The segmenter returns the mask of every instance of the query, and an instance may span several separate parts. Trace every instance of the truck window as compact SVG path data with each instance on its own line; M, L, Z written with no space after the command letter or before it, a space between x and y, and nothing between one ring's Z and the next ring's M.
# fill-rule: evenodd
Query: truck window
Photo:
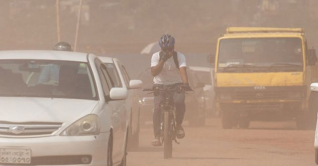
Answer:
M225 66L229 63L244 63L261 64L284 63L294 63L302 65L303 61L303 51L301 42L301 38L246 38L242 39L225 39L221 40L219 50L219 67Z

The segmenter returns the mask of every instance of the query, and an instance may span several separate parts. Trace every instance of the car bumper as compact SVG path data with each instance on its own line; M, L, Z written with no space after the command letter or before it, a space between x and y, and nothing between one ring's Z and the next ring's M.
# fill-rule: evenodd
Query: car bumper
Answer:
M0 148L17 149L27 149L31 150L31 165L69 165L82 165L97 166L106 165L107 161L107 152L108 146L109 132L107 133L101 133L95 136L53 136L49 137L29 138L0 138ZM86 164L82 163L82 157L90 157L90 163Z

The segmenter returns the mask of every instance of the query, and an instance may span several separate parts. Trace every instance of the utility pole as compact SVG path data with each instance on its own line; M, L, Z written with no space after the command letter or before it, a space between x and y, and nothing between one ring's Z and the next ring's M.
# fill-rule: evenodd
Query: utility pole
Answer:
M75 38L74 47L74 51L76 51L77 47L78 38L79 34L79 29L81 17L82 6L83 0L80 0L79 9L78 14L78 18L76 30Z
M56 18L57 32L57 41L60 42L61 41L60 28L60 0L56 0Z

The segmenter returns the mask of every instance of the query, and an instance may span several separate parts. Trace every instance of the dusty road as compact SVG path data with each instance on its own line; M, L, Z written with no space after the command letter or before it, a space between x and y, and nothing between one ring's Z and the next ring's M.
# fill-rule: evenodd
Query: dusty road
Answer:
M252 122L250 129L245 130L241 129L223 130L220 125L220 119L216 118L209 118L206 122L206 126L202 128L194 128L188 127L185 123L186 136L179 145L174 144L173 159L164 160L162 147L152 147L150 143L152 139L152 130L151 125L145 127L141 129L140 143L140 147L138 151L128 153L128 166L315 166L313 145L314 137L314 131L310 130L295 130L294 122Z

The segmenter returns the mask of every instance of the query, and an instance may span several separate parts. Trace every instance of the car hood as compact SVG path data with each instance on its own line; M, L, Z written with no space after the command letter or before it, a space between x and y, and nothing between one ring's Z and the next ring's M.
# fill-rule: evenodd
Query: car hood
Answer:
M68 122L75 121L75 120L92 112L98 103L98 101L94 100L71 99L51 98L29 98L7 97L0 97L0 103L1 107L0 112L0 121L9 122L21 123L26 122L61 122L59 123Z

